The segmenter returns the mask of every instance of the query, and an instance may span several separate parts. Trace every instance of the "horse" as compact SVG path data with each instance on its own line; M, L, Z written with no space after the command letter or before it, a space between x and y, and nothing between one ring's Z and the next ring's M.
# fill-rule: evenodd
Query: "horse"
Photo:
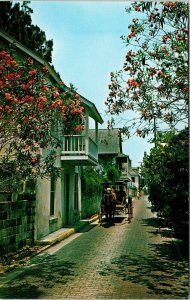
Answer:
M99 220L100 224L102 224L103 216L104 214L106 217L106 221L107 225L112 225L114 224L113 219L114 219L115 205L113 199L112 192L111 194L111 189L107 188L107 189L104 194L101 201L99 213Z

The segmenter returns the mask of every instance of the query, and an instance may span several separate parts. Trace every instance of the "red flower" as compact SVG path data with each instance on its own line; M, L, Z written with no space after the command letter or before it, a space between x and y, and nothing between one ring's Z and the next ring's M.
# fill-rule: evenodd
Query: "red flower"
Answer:
M141 10L139 6L136 6L135 9L136 11L140 11Z
M30 71L29 70L28 74L33 76L34 75L38 74L37 73L37 69L34 69Z
M11 94L9 93L5 93L5 96L6 100L10 100L11 98Z
M185 29L184 27L183 31L187 34L188 34L188 29Z
M163 73L160 69L158 72L157 70L157 75L161 77L163 74Z
M3 49L1 52L0 50L0 56L3 57L4 57L6 53Z
M46 79L44 78L42 78L41 82L43 83L41 84L45 84L46 83Z
M109 94L110 98L111 97L115 96L115 92L113 91L112 90Z
M16 61L12 60L11 62L10 60L10 64L13 68L14 67L17 65Z
M3 88L4 86L3 81L0 80L0 88Z
M37 160L36 157L32 157L31 159L31 163L34 164L35 164Z
M48 68L46 66L42 66L41 70L43 73L47 73L48 72Z
M137 135L139 135L140 136L142 132L140 129L137 129L136 131Z
M23 123L26 124L29 122L29 118L28 117L24 117L23 119Z
M5 108L8 112L10 110L10 106L8 105L6 105Z
M48 91L48 87L45 85L44 84L41 88L42 93L43 92Z
M128 36L128 38L131 38L135 36L135 35L134 31L132 34L131 32Z
M10 58L10 54L7 53L5 56L5 57L8 61Z
M179 35L177 39L180 41L184 40L184 37L180 35Z
M170 38L169 37L168 35L164 35L162 38L163 42L164 42L168 41L166 40Z
M59 92L58 91L54 91L56 92L53 92L53 95L55 98L59 96Z
M29 63L27 64L33 65L34 62L33 61L31 58L28 58L27 62Z
M75 97L78 99L80 99L79 93L78 95L76 92Z

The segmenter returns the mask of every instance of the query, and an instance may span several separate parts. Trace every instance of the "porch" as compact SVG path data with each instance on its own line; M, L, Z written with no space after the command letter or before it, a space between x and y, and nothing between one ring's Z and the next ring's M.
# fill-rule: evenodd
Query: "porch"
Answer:
M66 135L64 136L63 137L63 141L61 153L61 160L63 161L72 162L76 164L77 165L97 165L98 163L98 146L96 142L91 138L84 135Z

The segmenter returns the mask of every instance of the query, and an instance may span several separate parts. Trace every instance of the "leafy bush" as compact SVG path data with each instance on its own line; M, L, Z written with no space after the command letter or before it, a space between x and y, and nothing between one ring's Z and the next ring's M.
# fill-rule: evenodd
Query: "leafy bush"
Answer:
M111 181L113 183L117 181L119 179L120 175L118 170L115 166L111 166L109 167L108 167L106 171L107 171L107 177L108 181Z
M149 189L149 200L151 201L154 211L158 212L174 230L177 236L185 240L188 236L188 189L189 191L188 182L188 130L186 129L173 136L165 146L159 145L151 150L150 155L146 156L144 161L143 172L145 179Z
M98 212L100 203L102 187L101 185L102 179L98 171L97 171L92 167L84 167L82 170L82 189L81 210L81 216L82 218L86 218L95 214Z
M102 188L101 187L101 179L98 172L92 167L84 167L82 171L82 192L83 192L89 196L90 196L94 195L94 193L98 193L100 192Z

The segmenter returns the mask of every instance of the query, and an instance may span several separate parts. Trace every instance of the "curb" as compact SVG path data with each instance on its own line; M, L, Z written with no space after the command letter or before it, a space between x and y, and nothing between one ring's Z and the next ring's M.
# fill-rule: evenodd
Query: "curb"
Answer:
M65 230L66 231L62 233L50 241L48 241L48 244L46 244L40 249L35 253L29 257L33 257L39 254L48 249L52 246L67 238L73 234L76 233L82 229L89 225L95 221L98 220L98 215L97 215L88 220L80 220L73 228L69 228ZM39 245L40 245L40 241L36 241L36 244ZM41 245L43 246L43 240Z

